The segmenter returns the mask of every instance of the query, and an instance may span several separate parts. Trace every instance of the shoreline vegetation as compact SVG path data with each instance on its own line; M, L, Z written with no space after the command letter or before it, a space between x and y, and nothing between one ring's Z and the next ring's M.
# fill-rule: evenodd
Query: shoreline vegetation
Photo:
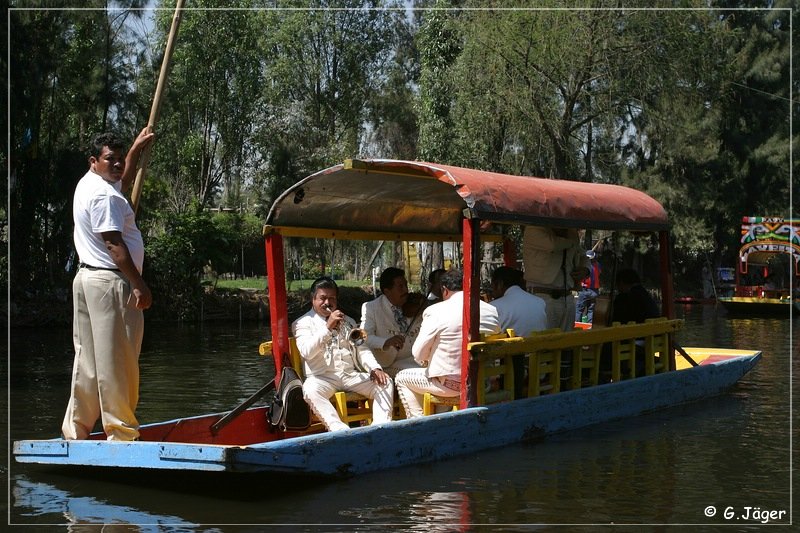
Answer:
M159 304L159 296L155 294L153 307L144 313L147 322L180 322L189 323L205 321L239 321L269 323L269 299L265 277L252 278L216 280L204 280L201 284L203 291L195 307L194 319L177 320L169 311ZM72 322L72 294L65 289L55 291L36 293L26 292L12 298L6 311L8 324L13 328L52 326L70 326ZM340 307L351 317L359 317L363 303L373 298L372 286L366 282L346 280L336 280L340 287ZM313 280L295 280L287 283L289 318L293 320L309 309L309 289Z

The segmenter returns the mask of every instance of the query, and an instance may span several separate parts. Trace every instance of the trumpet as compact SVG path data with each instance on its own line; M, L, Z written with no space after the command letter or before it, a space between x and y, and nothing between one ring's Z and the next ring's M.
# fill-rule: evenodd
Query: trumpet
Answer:
M367 338L367 334L365 330L357 327L351 328L345 320L343 324L345 328L339 327L340 332L343 328L344 337L355 346L362 346ZM323 304L322 307L328 311L332 311L334 310L330 304Z
M352 328L347 335L348 339L353 345L358 346L362 345L365 341L367 337L366 331L360 328Z

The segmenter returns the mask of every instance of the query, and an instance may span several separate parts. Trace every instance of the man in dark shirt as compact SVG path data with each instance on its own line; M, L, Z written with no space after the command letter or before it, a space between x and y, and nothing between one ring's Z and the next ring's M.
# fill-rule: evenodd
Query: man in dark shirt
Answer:
M631 322L644 323L646 319L657 318L660 314L658 306L649 293L642 285L638 274L634 269L626 268L619 271L616 277L616 284L619 294L614 298L612 316L612 322L619 322L623 324Z

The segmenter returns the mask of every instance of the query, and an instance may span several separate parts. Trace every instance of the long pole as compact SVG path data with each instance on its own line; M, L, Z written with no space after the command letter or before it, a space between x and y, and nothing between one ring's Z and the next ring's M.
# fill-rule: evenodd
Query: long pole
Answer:
M167 41L164 58L163 59L148 122L148 127L151 132L154 128L158 120L162 98L167 82L171 61L173 51L180 23L184 0L177 0L176 7ZM139 168L134 183L131 195L131 202L134 212L137 211L146 172L149 161L151 149L153 143L149 143L144 149L139 160Z

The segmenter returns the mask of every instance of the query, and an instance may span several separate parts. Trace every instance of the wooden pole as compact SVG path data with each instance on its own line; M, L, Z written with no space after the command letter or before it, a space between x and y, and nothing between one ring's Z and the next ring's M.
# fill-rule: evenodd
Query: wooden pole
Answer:
M171 59L180 23L184 0L177 0L176 7L167 41L164 58L163 59L148 122L148 128L151 132L155 127L158 120L162 98L167 82L170 66L171 68ZM134 212L137 211L152 146L153 143L149 143L143 150L139 160L139 166L133 186L131 197L131 202Z

